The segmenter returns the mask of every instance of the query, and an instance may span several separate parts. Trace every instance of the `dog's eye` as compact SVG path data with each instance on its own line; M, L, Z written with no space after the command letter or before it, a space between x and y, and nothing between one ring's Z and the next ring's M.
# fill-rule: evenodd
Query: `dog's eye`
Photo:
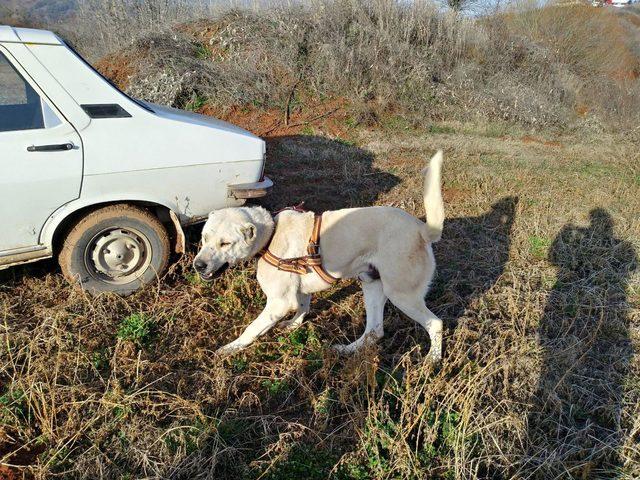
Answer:
M226 247L230 245L230 242L226 242L222 241L221 243L220 241L220 246L221 248Z

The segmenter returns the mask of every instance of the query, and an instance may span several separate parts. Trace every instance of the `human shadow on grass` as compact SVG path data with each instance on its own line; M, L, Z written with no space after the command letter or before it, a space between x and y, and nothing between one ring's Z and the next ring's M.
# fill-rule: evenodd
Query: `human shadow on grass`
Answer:
M629 307L626 292L630 274L639 264L632 244L614 236L612 218L606 210L599 208L590 212L590 226L565 225L554 241L549 252L549 261L558 267L557 280L549 296L539 327L538 335L543 357L539 381L528 418L528 451L523 469L530 472L527 478L617 478L621 466L620 449L623 443L625 428L622 416L623 386L633 352L629 336Z

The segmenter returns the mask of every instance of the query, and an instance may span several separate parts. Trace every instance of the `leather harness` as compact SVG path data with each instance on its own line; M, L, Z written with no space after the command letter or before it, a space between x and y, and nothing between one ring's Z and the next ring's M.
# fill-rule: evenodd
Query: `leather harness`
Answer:
M322 214L315 214L313 230L307 248L307 255L300 257L284 259L273 254L267 247L262 252L262 258L269 264L280 270L301 275L310 273L309 268L321 277L322 280L330 284L336 283L339 279L329 274L322 266L322 258L319 250L320 242L320 233L322 221ZM297 207L289 209L297 211L304 211Z

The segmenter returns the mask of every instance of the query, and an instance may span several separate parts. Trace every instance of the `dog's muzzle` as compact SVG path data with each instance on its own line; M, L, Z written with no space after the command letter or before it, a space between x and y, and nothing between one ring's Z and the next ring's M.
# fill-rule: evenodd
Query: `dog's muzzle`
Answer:
M194 263L194 268L201 278L206 281L209 281L216 277L220 275L229 268L229 263L225 263L215 270L211 269L207 263L197 259Z

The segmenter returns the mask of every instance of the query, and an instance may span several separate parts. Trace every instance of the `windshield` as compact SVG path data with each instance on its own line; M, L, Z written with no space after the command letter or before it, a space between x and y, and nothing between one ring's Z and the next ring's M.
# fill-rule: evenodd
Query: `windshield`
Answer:
M148 112L155 113L153 109L152 109L145 103L128 95L115 85L111 80L107 78L103 75L97 70L88 62L67 42L61 39L64 45L78 58L94 72L105 81L124 96L128 99L136 104Z

